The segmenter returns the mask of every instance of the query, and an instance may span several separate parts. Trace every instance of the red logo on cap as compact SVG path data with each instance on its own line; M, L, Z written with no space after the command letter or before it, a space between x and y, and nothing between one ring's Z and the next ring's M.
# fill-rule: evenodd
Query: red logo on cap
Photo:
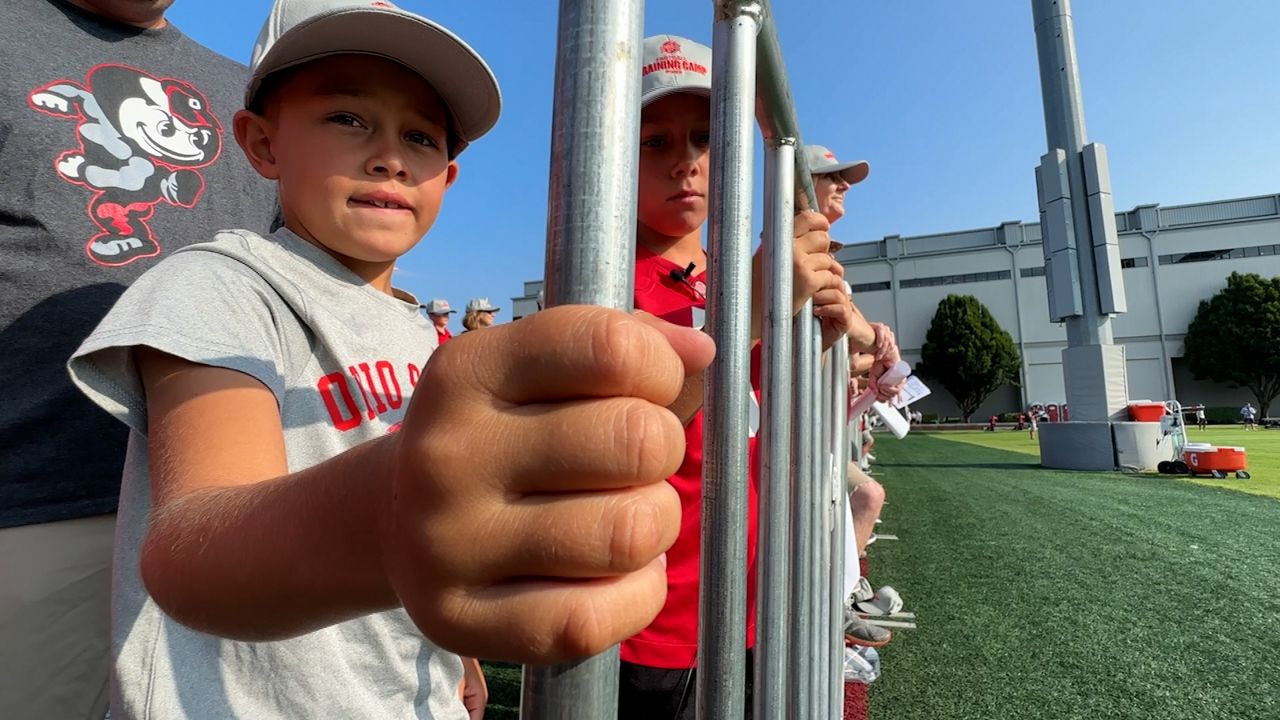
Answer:
M833 153L829 151L824 154L824 157L831 160L835 160L836 159Z
M709 74L706 66L693 62L681 54L681 45L677 41L669 39L660 46L661 55L654 61L642 67L642 77L652 73L662 71L672 75L679 75L686 71L697 73L703 75Z
M395 8L391 3L380 0L377 0L369 4L373 7Z

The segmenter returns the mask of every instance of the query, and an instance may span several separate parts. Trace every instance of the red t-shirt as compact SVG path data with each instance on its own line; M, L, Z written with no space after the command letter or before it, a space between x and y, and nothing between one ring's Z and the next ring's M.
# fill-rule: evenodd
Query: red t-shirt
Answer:
M453 337L451 333L447 328L442 329L438 328L436 330L438 338L438 345L441 346Z
M680 497L682 512L681 528L677 539L667 553L668 594L665 605L651 625L621 644L621 658L628 662L651 667L682 669L695 667L698 641L698 600L701 518L703 431L703 414L700 409L686 428L686 451L682 465L668 480ZM673 323L685 326L701 325L705 303L705 273L688 278L688 284L671 279L671 271L682 269L642 247L638 247L635 280L635 307ZM746 648L754 645L758 495L758 473L756 431L759 414L753 407L753 425L749 442L749 458L747 559L748 569L746 594L747 626L744 630ZM751 369L754 402L758 403L760 350L758 343L752 350Z

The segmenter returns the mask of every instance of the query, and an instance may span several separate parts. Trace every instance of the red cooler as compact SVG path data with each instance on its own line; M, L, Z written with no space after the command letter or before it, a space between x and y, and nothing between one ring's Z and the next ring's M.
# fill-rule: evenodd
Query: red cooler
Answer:
M1165 403L1155 402L1138 401L1128 404L1128 411L1130 419L1137 422L1160 422L1166 411Z

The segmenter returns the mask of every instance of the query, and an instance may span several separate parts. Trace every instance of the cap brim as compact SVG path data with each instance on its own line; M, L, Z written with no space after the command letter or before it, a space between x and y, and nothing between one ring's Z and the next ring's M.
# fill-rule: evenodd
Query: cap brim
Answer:
M681 93L697 95L710 99L712 89L694 86L690 87L676 86L665 86L654 89L646 94L642 94L641 103L642 108L655 101L671 95Z
M827 165L816 168L811 168L811 172L816 175L839 173L848 184L853 185L860 183L869 176L869 162L862 160L851 162Z
M501 97L496 78L481 57L457 36L431 21L397 10L372 7L352 7L320 15L300 24L281 36L259 62L246 92L246 106L251 105L263 79L269 74L327 56L352 53L382 57L401 64L422 76L440 96L451 116L461 147L450 150L455 155L469 143L492 129L500 115Z

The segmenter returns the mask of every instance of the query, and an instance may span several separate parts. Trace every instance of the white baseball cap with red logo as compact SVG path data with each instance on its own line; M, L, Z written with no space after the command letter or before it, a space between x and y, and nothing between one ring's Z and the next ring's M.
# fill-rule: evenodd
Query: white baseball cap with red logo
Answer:
M711 97L711 70L712 52L709 47L685 38L671 35L657 35L644 39L642 49L641 107L661 98L676 93L689 93Z
M252 107L265 78L272 73L324 57L341 54L365 54L393 60L422 76L437 92L450 113L457 147L450 147L450 154L456 156L467 144L485 134L496 124L502 105L497 80L484 60L466 43L440 24L403 10L384 0L276 0L255 44L250 64L251 77L245 93L245 107Z
M828 148L818 145L810 145L806 144L804 149L811 174L818 175L837 173L852 186L866 179L869 174L869 163L864 160L842 163L837 158Z

